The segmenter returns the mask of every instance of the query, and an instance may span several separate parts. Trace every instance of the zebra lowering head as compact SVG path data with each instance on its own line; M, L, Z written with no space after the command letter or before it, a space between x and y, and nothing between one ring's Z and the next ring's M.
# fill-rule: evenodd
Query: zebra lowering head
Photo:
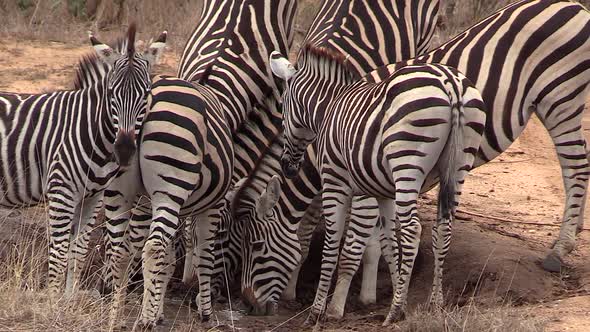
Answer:
M284 174L287 178L292 179L296 177L304 157L307 147L315 140L318 129L313 118L315 114L312 112L283 112L284 146L283 153L281 159L281 167ZM283 110L290 110L313 109L315 105L300 105L303 96L309 93L310 89L315 89L316 87L305 84L293 84L296 82L310 82L310 76L316 73L308 71L298 71L287 59L282 56L280 52L275 51L270 54L270 63L271 69L275 75L283 79L288 87L284 92L283 97ZM337 84L350 83L356 79L351 72L344 76L336 75L333 78ZM338 53L328 55L342 57L337 60L347 66L347 58ZM303 63L307 60L302 58Z
M110 67L107 82L107 92L111 117L115 131L114 152L114 157L119 166L124 167L128 166L137 149L136 138L136 132L139 128L147 105L146 99L151 87L150 70L158 60L165 48L167 35L166 30L152 43L146 51L142 53L136 51L135 44L136 26L133 22L129 27L127 34L127 39L120 52L97 40L91 32L89 37L92 45L101 60Z
M267 246L281 247L281 243L276 243L276 237L271 226L276 224L277 219L276 212L274 208L279 199L281 192L281 185L279 177L275 175L270 180L265 188L258 188L251 186L247 183L241 187L242 191L235 196L239 203L237 205L235 199L233 205L234 219L239 223L243 223L242 254L242 296L249 308L251 313L255 315L270 315L276 313L278 301L286 283L282 283L283 278L275 278L274 276L282 271L280 255L276 258L268 254L273 252Z

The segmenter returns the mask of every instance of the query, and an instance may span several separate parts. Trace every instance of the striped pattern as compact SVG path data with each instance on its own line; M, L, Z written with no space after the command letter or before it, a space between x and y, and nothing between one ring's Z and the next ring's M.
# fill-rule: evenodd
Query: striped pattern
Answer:
M376 68L404 59L409 59L428 51L437 24L440 1L436 0L393 1L383 0L334 0L325 1L313 22L307 34L303 44L326 47L344 54L349 54L350 70L357 75L362 75Z
M292 69L282 77L287 83L284 99L285 144L281 164L283 171L287 177L295 178L308 145L317 139L318 149L317 161L322 185L322 203L326 225L326 236L323 249L322 272L315 299L307 323L314 323L324 311L352 195L364 194L378 198L380 214L386 221L385 229L389 242L396 243L398 236L393 235L397 219L401 260L398 267L397 259L390 263L392 278L396 283L392 307L384 324L400 320L404 314L410 278L420 239L421 229L417 213L417 199L421 190L440 182L439 215L434 231L435 245L435 281L433 285L433 297L442 298L442 289L438 277L442 275L442 267L450 239L450 225L464 179L475 158L485 123L485 108L480 94L468 79L454 69L440 65L420 65L403 67L378 84L357 80L348 70L343 56L325 48L304 47L297 64L298 71ZM271 59L274 73L287 72L275 69L286 65L287 59Z
M565 211L558 239L543 263L544 268L551 271L560 271L563 258L574 248L576 235L582 228L590 165L588 164L586 144L582 131L582 120L590 79L590 13L581 5L568 1L523 0L510 5L497 12L435 50L409 63L442 63L457 68L473 81L482 94L488 110L484 138L474 166L481 165L497 157L511 145L524 129L532 114L537 116L548 131L554 143L562 170L565 189ZM368 82L379 81L397 69L398 64L379 69L366 78Z
M543 263L545 269L559 271L564 257L574 247L577 227L581 229L589 171L581 126L583 105L587 97L589 40L588 12L578 4L567 1L521 1L508 6L467 30L449 42L412 62L440 63L458 67L476 86L482 93L488 112L483 141L474 166L482 164L498 155L521 133L533 111L541 119L553 138L563 170L566 193L566 202L562 230L556 243ZM292 230L290 235L281 240L287 242L296 239L298 220L320 189L318 181L310 180L292 190L284 206L279 200L278 209L279 228ZM378 82L388 76L403 63L382 68L373 72L365 79L369 82ZM362 254L372 231L360 228L356 252ZM342 311L346 299L335 296L341 293L339 287L348 287L350 283L342 282L337 284L331 307L340 298L340 304L333 307ZM365 198L363 213L370 215L377 215L377 202L371 198ZM315 179L318 175L317 168L305 163L300 176L309 179ZM278 248L269 248L268 256L279 255ZM314 159L315 151L309 150L306 159ZM359 220L368 227L374 224L367 220ZM352 272L356 271L356 267L352 266Z
M190 242L187 251L199 256L200 263L197 269L199 276L202 304L201 308L203 317L210 315L211 311L208 286L212 268L214 239L220 216L221 202L230 184L233 167L233 152L230 129L226 122L224 109L214 93L209 89L199 84L193 84L177 78L165 76L155 76L151 82L152 89L147 101L149 110L145 117L140 138L139 169L131 170L115 181L125 180L132 175L140 177L142 188L151 203L151 210L137 209L143 212L145 218L132 217L129 227L137 237L128 239L123 248L112 248L115 287L120 287L116 293L116 309L121 308L126 282L126 269L133 255L124 255L142 250L144 293L141 316L138 323L143 326L154 326L162 317L164 295L175 265L175 256L172 243L180 225L181 209L190 197L196 202L189 213L196 219L187 227L195 232L193 239L199 242L199 247ZM149 227L145 227L145 220L150 220ZM128 195L134 198L140 191Z
M393 4L379 1L355 0L351 1L325 1L305 39L314 45L337 50L345 49L351 51L349 60L352 72L366 73L370 71L378 64L392 63L398 60L424 52L435 28L439 5L439 1L397 1ZM300 240L304 255L314 226L318 222L312 218L305 218L305 224L299 224L304 215L312 216L322 212L308 209L313 199L319 192L319 178L315 165L305 162L301 178L293 180L283 179L283 194L280 198L276 213L281 224L274 229L288 229L288 232L280 232L289 238L282 239L285 243ZM343 268L339 270L339 280L351 280L360 262L369 239L374 239L371 243L372 252L375 252L374 226L377 222L376 200L357 196L353 201L353 210L341 264ZM300 246L269 247L266 256L268 260L276 262L273 266L274 276L258 280L255 272L252 283L272 283L277 287L283 287L290 280L284 294L286 298L294 297L294 287L297 281L297 272L302 262L296 260ZM255 186L264 187L273 174L281 175L279 169L280 152L283 143L281 134L268 143L273 146L266 150L257 173L251 175ZM367 274L374 278L366 280L361 299L370 302L374 298L375 289L368 286L376 282L376 274ZM337 307L344 308L349 283L343 282L338 284L345 287L332 298ZM388 47L381 52L373 51L381 46L375 46L377 40L386 40L389 45L400 45L400 47ZM259 303L264 307L263 298L269 298L269 294L255 291ZM315 159L315 147L310 147L305 160ZM268 289L269 293L276 293L275 288L262 286L258 289ZM259 237L278 236L271 234L258 234ZM286 258L285 260L273 259L273 255ZM370 33L348 33L352 31L366 31ZM407 50L407 45L414 45L411 49ZM390 24L395 21L401 26ZM420 16L420 21L412 18ZM375 269L370 264L367 269ZM250 287L243 283L242 288Z
M257 156L254 152L261 147L249 144L253 141L247 136L239 136L240 133L265 132L265 128L243 125L246 119L252 119L257 125L277 120L276 111L266 109L266 100L276 101L273 93L277 88L267 62L270 52L276 49L287 50L292 38L291 27L297 2L290 0L269 0L259 1L216 0L205 2L204 10L198 25L187 44L180 64L179 75L183 80L204 83L221 105L226 122L234 139L235 157L235 169L227 185L246 175L256 162ZM117 178L107 193L108 242L112 243L110 253L112 260L111 267L119 285L126 279L125 272L131 259L142 247L150 226L152 231L143 248L144 261L152 253L162 251L152 249L166 246L178 228L178 222L169 223L179 217L191 217L208 202L219 201L225 192L193 193L182 199L162 199L158 202L160 210L174 211L175 216L162 212L156 215L156 207L152 196L152 208L148 205L140 207L138 195L141 191L141 183L156 183L159 169L146 170L141 160L141 174L138 168ZM154 325L161 317L161 302L165 282L156 286L157 298L146 292L142 317L139 322L143 325ZM202 319L207 320L211 312L211 302L209 294L210 271L198 278L201 289L199 300ZM178 148L179 143L172 139L164 139L158 144L142 145L141 151L153 155L167 155ZM152 189L160 198L178 178L179 169L172 170L167 186ZM204 271L217 264L210 258L200 261ZM168 155L171 166L176 159L182 160L180 155ZM211 228L210 233L201 235L211 240L215 229ZM199 219L197 229L205 229L203 221ZM210 255L210 248L206 248L206 254ZM155 222L147 222L152 216Z
M103 192L111 179L128 161L128 156L135 152L135 143L132 139L136 126L141 119L145 104L145 96L149 88L149 71L155 58L151 55L137 53L133 47L127 47L119 54L124 45L134 45L135 26L131 25L125 43L121 42L115 50L91 36L91 41L97 53L84 57L80 62L75 81L76 90L37 95L0 93L0 111L2 115L0 136L1 154L1 178L0 205L8 207L30 206L46 200L48 204L49 224L49 265L48 286L51 294L57 294L66 279L66 293L71 293L79 281L80 273L88 248L89 235L99 210L102 206ZM161 52L167 34L163 34L151 48L157 56Z

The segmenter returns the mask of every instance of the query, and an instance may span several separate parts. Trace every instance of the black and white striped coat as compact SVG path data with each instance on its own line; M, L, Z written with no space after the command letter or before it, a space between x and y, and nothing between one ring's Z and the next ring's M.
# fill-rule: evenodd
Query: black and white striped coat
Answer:
M306 46L300 53L296 69L286 59L275 56L270 60L273 72L286 81L287 87L283 97L284 111L285 145L281 163L283 172L290 178L296 177L305 152L310 144L317 139L317 165L322 185L322 205L326 222L326 232L320 281L308 323L314 323L325 307L346 219L353 195L365 194L378 199L380 214L387 221L384 229L397 253L397 238L393 235L396 219L399 224L400 268L399 273L397 259L390 262L392 277L396 284L392 307L385 324L401 319L404 314L410 278L420 239L421 228L417 212L417 198L423 188L430 188L440 180L439 217L433 233L435 257L435 278L433 284L433 297L442 301L442 266L450 240L450 225L465 176L472 166L480 143L485 121L485 107L479 92L467 78L452 68L440 65L419 65L403 67L379 83L360 82L347 70L345 57L324 48Z
M294 0L268 0L260 1L212 0L205 3L203 14L196 29L186 46L180 66L179 77L185 80L205 83L220 103L232 135L241 131L243 122L250 117L256 107L263 106L267 98L275 98L273 94L277 87L268 64L268 56L275 47L287 51L292 38L291 27L296 5ZM126 265L135 254L142 248L150 228L161 230L163 241L158 246L167 247L179 225L176 217L169 216L156 219L147 227L155 209L148 204L144 205L139 196L141 192L140 183L153 178L159 173L146 170L141 166L141 179L131 174L125 174L117 178L107 193L108 240L110 249L107 254L112 258L111 266L115 283L124 282ZM249 146L250 141L243 138L235 140L235 168L228 178L225 173L223 180L234 182L248 173L256 162L258 146ZM158 280L157 293L145 292L144 313L139 321L145 325L154 325L161 316L161 299L167 281ZM191 217L205 202L219 199L212 192L210 196L189 195L181 204L182 209L177 212L180 217ZM148 153L152 155L167 155L170 159L170 166L177 157L174 153L180 142L167 138L159 145L151 145ZM202 318L207 320L211 312L208 278L199 281L202 290L199 299ZM157 190L165 192L180 173L175 170L167 186ZM179 200L175 202L168 200L168 209L176 211ZM200 264L210 269L215 262L201 260ZM144 254L151 240L158 241L150 235L144 249ZM163 265L166 257L157 257L158 265ZM263 113L271 114L265 108ZM259 119L264 117L252 116Z
M136 148L134 138L136 127L142 118L145 106L145 97L149 90L149 73L153 64L164 49L166 37L166 32L143 54L136 52L134 46L124 48L120 54L121 45L134 45L135 25L131 25L127 35L116 50L90 37L96 53L84 57L80 62L75 85L77 90L53 92L41 95L0 93L0 163L2 167L0 171L0 205L7 207L20 207L34 205L46 200L48 204L49 222L49 268L48 287L52 294L57 293L66 280L66 293L71 293L78 282L88 248L89 235L99 210L102 206L103 191L121 167L126 167Z
M359 0L348 1L339 0L324 2L309 31L305 40L317 46L323 46L333 49L354 49L360 52L351 54L349 59L353 72L366 73L378 65L390 63L420 54L426 50L436 25L439 1L401 1L391 2ZM291 234L287 242L301 240L301 245L275 248L271 248L269 253L276 253L279 249L283 250L275 259L267 255L269 261L264 265L272 267L272 272L243 276L242 288L246 290L255 283L262 285L253 291L258 302L251 304L261 306L257 311L264 310L266 300L278 298L276 294L294 298L294 286L297 281L297 272L301 262L299 248L306 254L311 233L317 223L313 217L319 213L313 209L305 213L313 197L319 192L315 189L317 174L301 179L282 181L282 204L277 205L278 220L285 222L278 227L289 229L284 235ZM354 232L349 232L349 245L342 250L347 254L343 263L348 268L339 270L339 276L343 278L351 277L355 272L349 273L349 266L358 266L362 252L356 256L357 237L371 238L373 230L367 230L366 223L376 223L377 213L367 220L367 211L363 209L364 199L355 199L351 224L360 224ZM257 144L269 146L264 152L256 172L249 175L253 186L264 188L272 176L281 168L277 166L280 153L275 153L275 147L282 148L282 135L277 135L269 140ZM364 284L361 298L368 303L375 300L375 287L364 287L373 283L369 277ZM249 204L250 196L238 194L236 205ZM270 239L277 234L257 234L258 239L266 236ZM344 302L347 298L345 294L332 299ZM301 227L299 222L303 216L307 216ZM249 243L243 243L246 250L251 249ZM285 290L286 279L290 277L290 282ZM271 131L270 123L263 133ZM272 283L272 287L261 286ZM376 275L367 273L371 278ZM366 267L375 268L375 264ZM379 244L373 243L373 248Z
M589 62L590 15L584 7L574 2L526 0L517 2L506 7L465 31L447 43L410 63L441 63L456 67L468 77L482 93L488 112L483 141L474 166L480 165L494 158L507 148L520 134L533 113L540 118L552 137L562 166L566 193L566 205L562 228L555 246L551 250L542 265L545 269L559 271L564 257L574 247L577 229L581 229L588 178L590 169L586 156L585 142L582 131L582 116L590 79ZM276 234L290 234L280 240L284 243L297 241L298 220L320 189L320 183L311 180L288 186L292 195L286 196L287 201L278 203L278 222L274 229L288 230L292 232L276 232ZM379 82L406 62L381 68L363 78L369 82ZM312 163L304 162L301 178L310 179L318 178L318 171ZM372 199L365 199L364 212L369 215L378 215L377 203ZM281 248L268 248L264 255L269 259L282 255ZM341 293L339 287L349 287L345 282L337 284L334 299ZM363 254L364 244L357 242L357 254ZM314 160L314 152L309 150L308 155ZM368 240L369 236L360 236L359 240Z

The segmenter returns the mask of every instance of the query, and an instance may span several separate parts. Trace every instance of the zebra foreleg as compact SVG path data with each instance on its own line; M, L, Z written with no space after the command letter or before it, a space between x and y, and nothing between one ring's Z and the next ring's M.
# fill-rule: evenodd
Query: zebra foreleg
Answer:
M78 220L72 221L76 227L73 227L74 230L71 235L73 239L70 245L68 259L68 270L66 278L66 295L71 295L78 286L81 281L81 273L85 263L88 251L89 238L95 224L98 213L102 208L103 198L103 194L98 194L93 197L85 198L81 204L81 209Z
M323 179L324 186L322 196L322 203L324 216L326 224L326 230L322 258L321 274L315 298L309 315L304 324L310 326L317 323L319 319L325 310L333 275L338 261L340 245L344 231L345 224L351 203L351 191L346 189L343 185L338 186L338 182L335 178L330 176L331 179Z
M56 185L49 184L47 193L49 221L49 230L48 287L49 295L53 300L57 297L64 284L68 259L71 236L72 221L76 219L79 211L79 204L70 200L76 195L66 188Z
M311 241L313 234L317 227L320 221L322 213L321 203L322 201L321 195L317 195L312 201L301 220L297 233L300 242L301 252L301 259L297 267L293 271L288 283L282 294L282 298L288 301L292 301L296 300L296 288L300 270L308 255Z
M195 253L194 251L197 246L196 239L194 235L196 232L195 228L196 226L196 221L192 217L184 218L184 230L181 239L184 243L185 247L183 273L182 281L185 285L189 286L192 282L195 274L194 263L198 264L198 262L193 262L193 260Z
M379 240L381 233L381 227L375 226L373 230L373 234L370 238L362 260L363 266L361 291L359 297L359 301L364 304L367 305L376 303L376 291L379 260L381 255L381 249Z

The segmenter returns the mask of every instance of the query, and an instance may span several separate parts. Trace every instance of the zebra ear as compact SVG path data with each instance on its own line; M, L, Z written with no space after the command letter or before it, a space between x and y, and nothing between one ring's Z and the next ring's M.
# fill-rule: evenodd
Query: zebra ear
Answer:
M100 60L112 67L117 60L123 56L114 50L109 46L101 42L95 38L92 32L89 32L89 37L90 41Z
M160 57L165 49L167 37L167 31L164 31L158 38L157 40L150 44L149 48L145 51L144 55L150 66L152 66L158 63Z
M228 202L232 202L236 194L240 189L242 185L246 182L247 178L245 177L235 183L227 192L225 196L225 198Z
M288 59L282 56L280 52L273 51L270 56L270 66L273 74L287 82L297 71L294 66L290 63Z
M267 185L266 189L259 198L257 202L256 208L258 215L268 215L277 203L281 193L280 178L275 174L271 179Z

